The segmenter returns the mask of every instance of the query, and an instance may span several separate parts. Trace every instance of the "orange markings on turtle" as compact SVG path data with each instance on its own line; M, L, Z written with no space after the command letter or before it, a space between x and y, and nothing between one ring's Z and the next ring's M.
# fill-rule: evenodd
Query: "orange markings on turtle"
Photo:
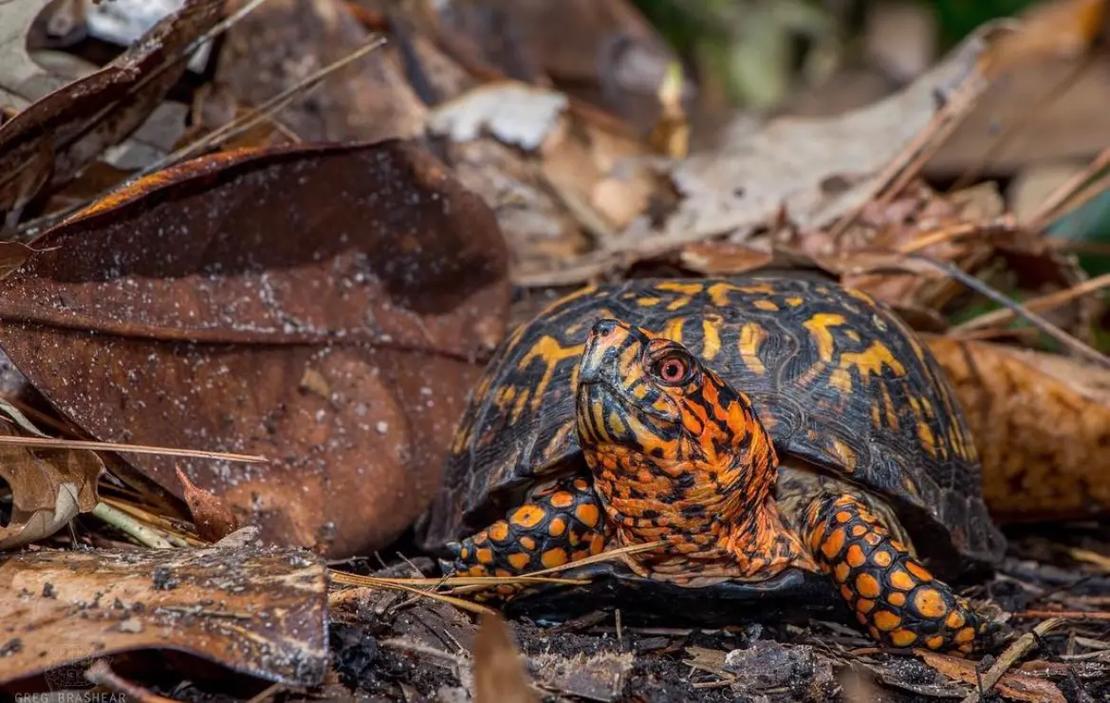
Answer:
M595 527L598 523L600 515L597 506L592 504L583 504L576 507L574 513L576 518L588 527Z
M704 285L700 283L684 283L680 281L666 281L658 283L655 287L657 290L680 293L684 295L691 296L696 295L704 290Z
M498 568L494 570L494 575L503 578L510 577L513 575L506 569L502 568Z
M760 347L767 336L766 330L754 322L748 322L741 326L738 341L738 351L746 367L754 373L758 375L765 373L766 369L759 356Z
M547 534L551 535L556 538L566 532L566 521L561 518L555 518L547 526Z
M927 582L933 580L932 574L922 566L911 560L906 562L906 568L915 576L922 581Z
M850 587L846 585L842 585L840 588L840 592L843 598L850 601L853 597L854 593Z
M590 539L589 551L592 556L600 553L604 550L605 542L604 536L600 534L596 534Z
M843 528L839 528L834 531L826 538L821 546L822 553L829 559L834 558L841 550L845 542L845 533Z
M965 619L962 613L957 610L953 610L947 617L945 621L946 626L952 629L957 629L961 627L965 624Z
M510 530L508 524L503 520L499 520L489 527L487 531L488 534L491 539L497 542L505 541L509 536Z
M886 601L892 605L897 606L903 606L906 602L906 597L904 593L898 592L891 592L886 596Z
M896 588L908 591L914 588L917 584L911 576L901 569L894 569L889 576L890 583Z
M702 322L703 338L703 347L701 355L704 360L713 360L720 351L720 336L719 331L722 321L720 317L715 315L706 315Z
M479 565L473 565L467 570L467 575L472 576L478 576L476 577L486 576L488 573L487 569L483 566Z
M705 290L710 298L712 304L718 307L731 307L732 303L729 293L738 289L732 284L720 282L711 285Z
M531 560L531 556L526 553L517 552L509 555L508 560L511 566L518 571L522 571L527 567Z
M866 557L862 549L856 544L852 544L846 553L845 560L847 564L854 568L861 566L866 562Z
M913 596L913 605L916 611L923 616L929 618L939 618L945 614L947 610L947 606L940 592L933 588L922 588Z
M519 542L525 549L532 550L536 548L536 543L533 537L525 536L520 538Z
M803 298L799 296L790 296L786 297L784 302L791 307L796 307L800 306L803 302Z
M856 609L863 614L869 613L876 605L876 601L871 599L861 598L856 604Z
M862 525L856 525L852 527L851 533L853 537L859 537L863 535L867 532L867 528Z
M549 502L553 507L562 508L568 507L574 503L574 497L570 492L564 491L558 491L552 495Z
M926 639L925 643L928 648L934 650L939 649L943 645L944 639L942 635L936 635Z
M917 638L917 635L912 631L904 629L893 631L890 636L891 642L898 647L907 647L913 643Z
M871 546L876 546L881 542L882 536L876 532L870 532L863 538L866 543Z
M848 522L851 518L851 513L847 511L840 511L836 513L835 518L838 523L844 523Z
M532 409L536 410L544 400L545 392L555 372L557 366L562 360L580 357L584 348L584 344L579 344L564 348L555 337L545 335L524 355L518 363L518 369L523 370L529 366L533 360L539 358L544 364L544 371L532 394ZM519 417L516 409L514 407L514 417ZM521 399L528 395L526 391L520 397ZM518 405L522 402L518 398Z
M877 579L869 574L865 573L859 575L855 580L856 589L863 597L875 599L881 594L881 588Z
M871 558L874 563L882 567L888 567L892 562L892 555L888 552L884 550L877 550L872 553Z
M538 506L532 505L524 505L515 510L512 514L510 519L513 524L526 528L530 528L540 523L545 518L545 511Z
M831 443L834 454L840 459L842 468L850 472L855 469L858 459L856 452L844 442L837 438L833 438Z
M975 633L975 629L969 626L961 629L957 632L953 639L957 644L969 643L974 639Z
M847 580L850 574L850 569L848 565L844 563L839 563L834 570L834 575L837 581L842 583Z
M819 359L827 362L833 358L834 348L834 340L829 328L845 324L846 320L842 315L831 313L817 313L801 324L809 331L816 344Z
M840 364L842 368L849 368L854 366L859 372L862 379L866 380L873 375L881 375L884 367L888 367L895 376L904 376L906 372L905 368L894 356L888 347L880 341L874 341L868 348L859 353L849 352L842 353L840 357Z
M475 557L482 565L487 565L493 562L493 554L492 549L486 547L476 550Z
M810 536L810 547L811 551L816 551L824 540L825 532L825 524L821 524L815 527Z
M898 627L901 623L901 618L895 613L889 611L881 610L872 615L872 620L877 628L883 631L891 631Z
M657 297L653 297L645 296L637 299L637 305L644 307L652 307L660 303L661 299Z
M541 556L541 562L545 568L551 568L564 565L568 562L568 556L566 551L561 548L554 548L544 552Z
M778 311L780 307L771 300L763 299L756 300L752 303L755 308L766 311Z

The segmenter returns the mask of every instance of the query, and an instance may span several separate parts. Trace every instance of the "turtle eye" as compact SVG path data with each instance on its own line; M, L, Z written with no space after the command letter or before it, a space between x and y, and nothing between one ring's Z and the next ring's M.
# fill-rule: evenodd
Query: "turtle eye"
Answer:
M654 374L659 380L668 385L680 385L688 381L693 366L686 355L678 353L671 353L657 360L654 365L653 370Z

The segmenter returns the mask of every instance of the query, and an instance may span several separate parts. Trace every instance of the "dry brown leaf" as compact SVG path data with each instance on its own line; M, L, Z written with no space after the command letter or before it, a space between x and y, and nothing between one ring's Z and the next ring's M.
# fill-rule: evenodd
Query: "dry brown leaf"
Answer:
M188 507L199 537L209 542L216 542L238 529L238 521L231 509L225 501L210 491L197 487L180 468L176 468L176 475L183 488L183 497Z
M949 376L967 416L983 465L984 495L993 515L1005 519L1031 519L1086 516L1110 511L1110 407L1110 371L1061 356L976 341L958 341L943 337L930 337L927 344Z
M454 424L479 370L478 360L502 337L508 304L505 247L492 214L478 198L458 185L441 163L413 144L385 143L214 154L156 174L98 204L43 236L40 249L19 272L0 282L0 341L17 367L67 416L96 438L159 446L235 451L266 456L271 463L256 467L184 460L179 465L197 485L226 499L243 523L259 525L267 539L345 555L381 548L412 523L434 493ZM180 496L175 459L125 454L127 462Z
M68 84L34 102L0 127L0 210L16 213L44 186L58 187L68 181L110 146L120 141L142 124L186 68L181 51L219 20L223 0L189 0L178 12L162 20L128 50L105 67L86 77Z
M327 665L326 573L323 563L305 551L217 547L191 550L107 551L47 551L14 553L0 562L0 686L68 664L125 651L148 649L169 649L192 653L239 672L274 681L303 685L319 684Z
M43 539L55 533L80 513L91 511L98 502L97 481L104 465L94 452L82 450L50 449L34 449L0 444L0 480L6 483L12 495L12 513L8 522L0 525L0 550L9 549ZM8 426L0 423L0 434L10 434Z
M1012 671L1003 675L994 689L1006 699L1028 703L1066 703L1067 700L1057 686L1050 681L1016 671ZM929 665L948 678L975 686L979 685L982 676L977 672L975 662L961 658L920 649L914 651Z
M1024 64L1055 56L1073 56L1085 50L1101 31L1106 2L1102 0L1056 0L1035 5L1026 15L1016 31L999 38L983 56L981 60L982 70L992 78Z
M513 641L512 634L504 620L496 615L488 614L482 616L481 625L474 642L472 656L473 661L474 697L476 703L533 703L539 699L532 690L523 659Z
M268 0L229 30L225 37L214 81L241 106L257 106L321 68L348 55L370 39L370 34L340 3L329 0ZM418 137L423 131L427 108L407 79L406 68L394 36L388 45L348 65L311 92L299 96L273 118L282 129L305 141L355 141ZM237 0L228 7L242 6L246 0ZM219 120L211 120L209 126L219 126Z
M722 276L735 275L766 266L773 260L773 254L770 250L724 241L705 241L687 245L681 250L680 259L684 267L707 276Z

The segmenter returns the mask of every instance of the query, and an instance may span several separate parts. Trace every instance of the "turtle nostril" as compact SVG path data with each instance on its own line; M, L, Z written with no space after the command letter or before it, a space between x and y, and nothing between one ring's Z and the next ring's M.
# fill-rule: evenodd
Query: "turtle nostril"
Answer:
M616 326L616 322L612 320L602 320L595 325L594 330L597 335L601 337L605 337L612 333Z

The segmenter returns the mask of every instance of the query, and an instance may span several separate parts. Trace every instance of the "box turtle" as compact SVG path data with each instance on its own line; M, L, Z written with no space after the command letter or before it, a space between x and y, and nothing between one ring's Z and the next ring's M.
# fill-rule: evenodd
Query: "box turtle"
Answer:
M805 277L758 277L735 280L633 280L619 284L584 288L556 302L505 339L476 388L452 446L443 490L420 526L426 547L447 546L446 572L473 575L514 575L566 564L615 546L660 543L624 558L636 579L673 589L705 588L708 604L718 583L773 591L791 582L786 573L818 574L825 589L839 593L872 637L889 646L969 651L982 641L990 622L940 579L961 566L992 563L1004 547L982 501L979 464L963 416L936 362L892 312L863 293Z

